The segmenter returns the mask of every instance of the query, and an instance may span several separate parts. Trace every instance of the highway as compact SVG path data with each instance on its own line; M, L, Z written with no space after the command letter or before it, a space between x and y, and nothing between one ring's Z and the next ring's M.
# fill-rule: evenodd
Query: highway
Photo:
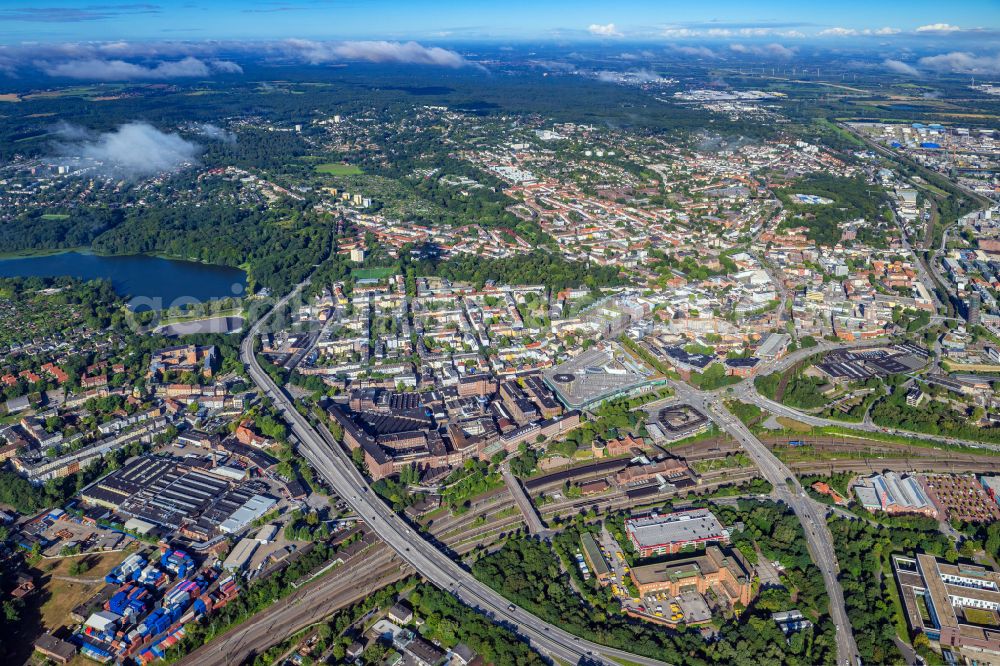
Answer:
M793 473L760 442L741 421L728 411L719 394L699 391L685 384L671 382L678 398L710 415L716 423L739 442L757 465L763 477L772 484L774 496L792 509L802 524L812 559L821 572L830 600L830 616L836 628L837 654L838 664L853 666L857 663L858 653L851 626L847 616L842 589L837 578L838 567L832 539L825 520L826 508L808 497Z
M282 413L299 442L298 450L329 485L403 560L430 582L454 595L461 601L519 634L537 651L552 658L571 663L612 663L617 659L648 666L657 666L663 662L599 645L576 636L543 621L508 602L503 596L478 581L467 571L413 530L375 495L342 447L324 427L316 428L298 412L289 398L270 378L259 365L254 352L254 343L266 320L308 284L308 279L275 304L271 311L253 324L241 344L241 358L250 377Z
M308 280L275 304L271 311L253 324L241 344L241 357L251 378L283 414L299 443L299 451L330 486L403 560L430 582L455 595L458 599L519 634L536 650L552 658L571 663L609 663L620 660L651 666L662 662L590 642L544 622L510 603L501 595L478 581L467 571L417 533L370 491L367 481L355 467L346 452L324 427L315 427L297 411L290 399L261 368L254 353L254 343L265 321L308 284ZM794 511L802 523L812 557L821 571L831 602L831 616L837 629L838 663L853 666L856 662L857 650L846 614L842 590L837 579L837 564L830 535L825 522L825 509L807 497L792 472L772 454L744 425L725 408L720 394L698 391L686 385L672 382L677 397L701 408L742 445L774 488L774 495ZM759 374L780 371L809 356L838 348L867 343L823 342L813 348L798 350L779 360L767 362ZM765 399L754 391L752 380L731 387L733 393L755 402ZM803 418L796 411L791 418Z
M884 428L868 422L850 422L818 417L781 404L760 394L752 383L745 382L732 387L731 397L754 404L776 415L790 418L815 427L836 427L864 432L888 434L936 443L943 443L977 449L991 450L995 451L1000 450L1000 445L927 434L891 428Z

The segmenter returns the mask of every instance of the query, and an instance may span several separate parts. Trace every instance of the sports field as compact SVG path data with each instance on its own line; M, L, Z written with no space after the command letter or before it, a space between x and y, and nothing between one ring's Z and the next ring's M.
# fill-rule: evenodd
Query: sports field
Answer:
M316 166L315 170L320 173L338 176L359 175L364 172L358 167L353 165L340 163L324 163Z

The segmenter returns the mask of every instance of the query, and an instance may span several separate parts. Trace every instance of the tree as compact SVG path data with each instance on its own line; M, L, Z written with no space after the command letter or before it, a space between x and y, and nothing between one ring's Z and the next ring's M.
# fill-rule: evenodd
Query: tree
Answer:
M7 622L14 623L18 622L20 618L20 611L23 606L22 600L18 599L7 599L2 605L4 616Z
M87 572L91 568L90 564L86 558L79 558L71 563L68 569L69 575L73 576L77 576Z

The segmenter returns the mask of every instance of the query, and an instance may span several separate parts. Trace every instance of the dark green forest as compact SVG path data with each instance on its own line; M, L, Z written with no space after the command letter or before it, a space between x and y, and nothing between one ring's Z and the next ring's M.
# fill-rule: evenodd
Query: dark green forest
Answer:
M886 196L880 189L867 183L863 177L848 178L825 173L815 173L802 178L790 187L775 191L790 215L782 224L782 229L803 226L808 229L807 236L818 244L832 246L841 240L840 223L862 218L870 223L859 230L858 239L877 248L886 246L884 234L872 228L872 223L888 220ZM793 194L812 194L832 199L834 203L813 205L798 203Z

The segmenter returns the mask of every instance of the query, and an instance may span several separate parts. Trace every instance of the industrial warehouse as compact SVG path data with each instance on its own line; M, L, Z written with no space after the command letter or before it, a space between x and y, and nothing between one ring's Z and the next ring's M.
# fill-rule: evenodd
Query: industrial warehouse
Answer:
M236 532L266 513L276 504L277 500L267 496L271 488L261 480L245 481L242 474L234 474L229 467L210 467L206 462L162 456L144 456L134 460L82 491L80 496L85 505L103 508L121 518L127 526L141 533L177 531L180 535L196 541L205 541L217 535Z

